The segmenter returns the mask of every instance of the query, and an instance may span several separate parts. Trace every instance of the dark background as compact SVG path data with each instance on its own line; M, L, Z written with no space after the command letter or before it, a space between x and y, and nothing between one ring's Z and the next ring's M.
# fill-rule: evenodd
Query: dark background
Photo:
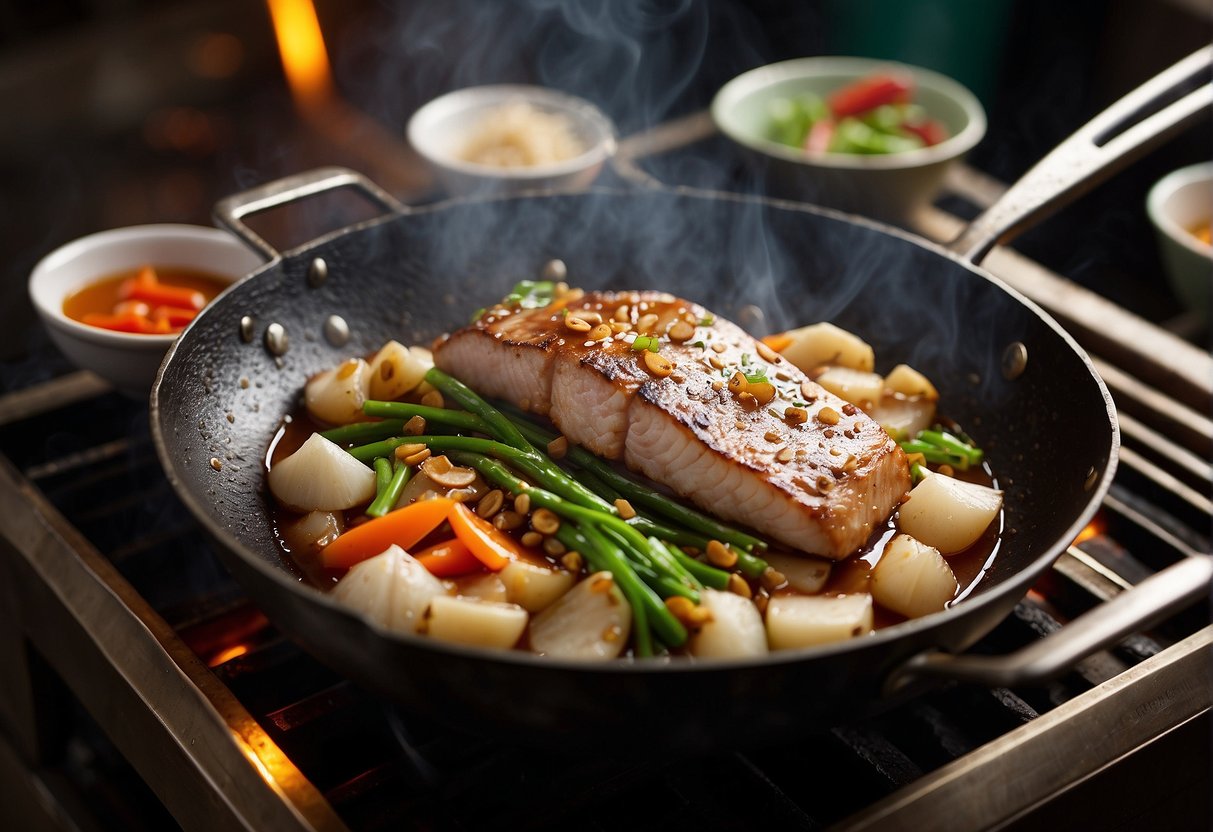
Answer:
M443 91L472 84L507 81L539 82L580 94L598 103L615 119L623 135L671 117L702 110L722 83L744 70L772 61L815 54L866 54L930 66L957 77L980 95L988 111L990 131L968 162L1000 180L1012 181L1064 137L1117 97L1211 39L1209 4L1176 0L989 0L846 0L726 2L488 2L484 0L421 0L405 3L329 0L317 3L339 93L398 141L403 179L381 183L409 202L433 198L423 175L407 176L412 159L402 140L406 120L418 106ZM210 223L210 208L218 198L270 179L324 163L358 166L370 139L356 133L343 142L320 139L298 119L282 74L265 5L247 0L43 0L0 0L0 317L0 390L24 385L63 369L29 309L24 280L39 258L69 239L107 228L150 222ZM1160 323L1171 320L1180 310L1166 287L1143 203L1149 186L1168 171L1210 157L1213 143L1208 121L1150 155L1018 242L1022 251Z

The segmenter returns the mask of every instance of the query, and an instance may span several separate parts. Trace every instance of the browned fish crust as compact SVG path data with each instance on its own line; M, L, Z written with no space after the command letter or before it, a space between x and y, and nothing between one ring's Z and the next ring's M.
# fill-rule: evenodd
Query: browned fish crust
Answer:
M575 293L542 309L491 308L474 323L442 339L435 347L435 363L488 397L501 398L549 418L571 440L605 457L619 460L720 517L751 526L760 533L803 551L838 559L858 549L889 516L910 486L908 463L899 445L864 412L825 390L737 326L688 301L653 292ZM657 337L659 353L633 348L636 337Z

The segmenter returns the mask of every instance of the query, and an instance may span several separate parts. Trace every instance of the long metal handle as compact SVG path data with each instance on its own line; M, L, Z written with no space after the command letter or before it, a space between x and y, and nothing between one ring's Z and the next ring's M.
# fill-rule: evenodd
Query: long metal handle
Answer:
M945 679L998 687L1037 684L1060 675L1086 656L1117 643L1132 633L1146 629L1171 614L1209 595L1213 579L1213 556L1201 555L1185 559L1150 577L1069 623L1057 631L1008 656L954 655L941 652L922 653L896 670L886 681L886 692L894 693L921 679Z
M1118 100L1054 149L1005 192L1002 198L978 217L948 247L971 262L979 263L996 243L1006 242L1073 200L1181 130L1213 106L1213 90L1210 75L1213 64L1213 45L1199 50Z
M213 215L216 222L240 237L249 245L273 260L281 256L278 251L242 221L245 217L340 188L352 188L388 213L403 213L408 210L405 206L365 176L347 168L333 166L314 169L275 180L220 200L215 206Z

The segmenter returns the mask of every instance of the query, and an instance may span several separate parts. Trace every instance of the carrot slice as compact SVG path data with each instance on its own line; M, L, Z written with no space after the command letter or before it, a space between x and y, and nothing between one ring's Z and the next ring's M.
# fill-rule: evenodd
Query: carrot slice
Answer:
M365 523L349 529L326 546L320 554L325 567L338 569L351 567L360 562L383 552L393 543L407 550L435 529L445 520L455 502L446 497L437 497L408 505Z
M143 334L163 334L169 331L167 324L162 326L141 315L131 311L115 315L101 313L89 313L83 316L82 322L91 326L121 332Z
M459 538L453 538L436 544L414 553L414 557L434 575L438 577L455 577L481 570L483 566L481 562Z
M508 535L477 515L461 503L455 503L447 518L458 539L467 545L473 555L490 571L499 571L522 555L520 546Z
M769 335L762 338L762 342L772 349L777 352L781 352L791 344L792 340L791 336L786 333L779 333L777 334Z
M206 302L205 295L199 291L160 282L154 270L150 267L143 267L137 276L123 282L119 290L119 300L143 300L154 306L168 306L180 308L202 309Z

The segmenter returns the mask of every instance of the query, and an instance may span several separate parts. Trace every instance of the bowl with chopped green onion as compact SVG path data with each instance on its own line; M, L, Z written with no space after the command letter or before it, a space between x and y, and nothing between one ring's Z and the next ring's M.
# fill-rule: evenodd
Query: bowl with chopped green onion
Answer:
M759 175L767 192L782 197L816 203L883 219L903 220L936 197L948 167L977 145L986 133L986 116L978 99L960 83L928 69L874 59L830 56L797 59L755 68L727 82L712 100L711 113L718 130L737 145Z

